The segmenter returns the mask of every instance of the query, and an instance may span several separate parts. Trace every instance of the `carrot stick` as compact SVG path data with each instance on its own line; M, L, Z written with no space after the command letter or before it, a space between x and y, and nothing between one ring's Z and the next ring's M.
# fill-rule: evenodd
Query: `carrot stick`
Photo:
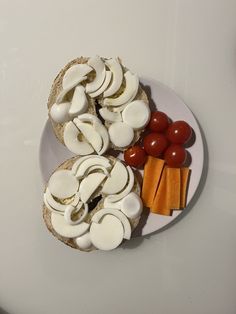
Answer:
M185 208L186 206L187 193L189 180L191 171L189 168L182 168L180 169L181 177L181 182L180 199L180 208Z
M181 183L180 168L167 168L166 171L167 181L166 179L167 185L166 191L167 195L167 204L168 208L175 209L179 209L180 207L180 191Z
M152 157L153 156L148 156L147 162L146 163L144 167L144 172L142 190L142 198L143 202L146 207L151 207L152 204L154 199L157 188L158 187L164 165L164 160Z
M164 167L158 188L152 205L150 211L153 213L155 213L163 215L171 215L171 210L168 204L167 189L167 169L168 168Z

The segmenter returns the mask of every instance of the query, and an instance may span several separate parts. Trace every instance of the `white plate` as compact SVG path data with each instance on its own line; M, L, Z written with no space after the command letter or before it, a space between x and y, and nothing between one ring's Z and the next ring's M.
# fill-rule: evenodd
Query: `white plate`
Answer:
M180 98L171 90L165 86L153 80L142 79L141 81L143 85L147 87L146 90L150 91L151 107L156 106L157 109L166 113L173 121L178 120L184 120L190 124L195 133L195 141L193 145L187 149L191 155L192 159L190 167L192 171L189 186L187 198L187 204L188 206L195 193L199 184L201 177L203 168L204 156L204 152L203 143L200 130L197 122L193 114ZM68 151L56 138L53 132L50 121L47 122L42 133L39 154L40 165L42 176L45 183L48 180L52 171L60 165L63 161L75 155ZM148 215L144 215L141 224L135 231L134 236L142 235L143 236L158 230L166 226L170 223L180 214L184 211L175 210L172 216L165 216L149 213Z

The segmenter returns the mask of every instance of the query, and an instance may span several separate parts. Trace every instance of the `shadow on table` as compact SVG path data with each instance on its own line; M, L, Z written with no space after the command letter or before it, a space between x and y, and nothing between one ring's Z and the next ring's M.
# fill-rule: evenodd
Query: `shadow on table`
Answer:
M134 249L142 243L144 239L149 239L154 235L166 230L170 228L177 223L187 215L196 204L204 188L206 181L208 172L209 162L209 155L208 148L205 135L201 126L199 122L196 118L201 134L203 143L204 155L204 161L202 174L200 182L196 191L188 206L184 209L182 213L177 216L174 220L167 225L158 230L153 232L148 235L142 237L141 234L142 229L146 223L148 215L148 210L144 208L144 213L143 213L138 226L133 233L134 237L131 241L126 241L122 246L123 249ZM150 104L151 110L156 110L155 104L151 96L151 91L149 86L142 86L147 93Z
M2 308L0 306L0 314L10 314L10 313L6 311Z

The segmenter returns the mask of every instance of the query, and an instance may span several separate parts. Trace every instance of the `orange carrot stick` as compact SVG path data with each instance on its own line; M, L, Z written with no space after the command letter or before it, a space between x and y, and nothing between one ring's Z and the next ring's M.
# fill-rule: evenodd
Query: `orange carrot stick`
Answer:
M189 168L182 168L180 169L181 177L181 182L180 199L180 208L185 208L186 206L187 193L189 180L191 171Z
M164 167L158 188L152 205L150 211L153 213L155 213L163 215L171 215L171 210L168 204L167 187L167 169L168 168Z
M167 185L166 191L167 195L167 204L168 208L175 209L179 209L180 207L180 199L181 181L180 168L167 168L166 171L167 181L166 179Z
M158 187L164 165L164 160L160 159L150 156L149 155L146 164L145 162L142 190L142 194L141 194L143 202L146 207L151 207L152 204L154 199L157 188Z

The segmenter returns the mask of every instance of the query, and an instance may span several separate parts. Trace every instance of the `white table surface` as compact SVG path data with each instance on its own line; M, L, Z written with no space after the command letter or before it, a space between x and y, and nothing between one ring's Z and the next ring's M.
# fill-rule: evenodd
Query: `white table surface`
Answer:
M234 137L236 130L236 47L235 43L236 27L236 1L213 0L103 1L80 0L64 1L0 0L0 175L1 206L0 213L0 307L10 314L60 314L64 313L99 314L122 313L133 314L170 314L174 313L189 314L236 314L236 210L235 206L236 148ZM41 208L42 200L42 187L38 159L39 139L47 117L46 102L53 78L65 63L76 56L90 56L96 54L107 56L120 56L130 69L142 76L158 80L175 90L191 108L199 120L205 135L208 151L202 184L197 201L184 218L167 230L142 239L135 239L123 247L109 253L99 252L84 254L66 247L50 235L43 224Z

